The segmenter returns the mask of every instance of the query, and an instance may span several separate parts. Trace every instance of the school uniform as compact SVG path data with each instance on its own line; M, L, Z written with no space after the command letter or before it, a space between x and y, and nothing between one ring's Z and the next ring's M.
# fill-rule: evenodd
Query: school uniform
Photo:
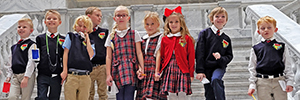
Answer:
M32 58L32 49L36 46L34 42L29 38L28 37L23 39L16 44L14 44L11 48L12 55L11 56L11 65L8 69L8 73L7 77L12 77L11 79L11 83L10 92L8 96L8 100L14 100L18 99L21 94L21 100L30 100L33 91L35 80L35 64ZM29 77L27 84L27 87L23 88L20 87L22 81L25 76Z
M64 88L65 99L68 100L77 100L75 99L82 100L88 100L89 96L91 81L90 76L89 76L93 66L90 60L90 57L86 48L87 43L84 40L78 33L69 32L66 37L63 47L69 49L68 60L67 64L68 68L68 76L65 83Z
M112 47L111 42L113 43L112 60L112 66L111 71L113 80L114 80L116 85L119 90L119 91L116 96L117 100L121 100L125 99L132 100L134 99L134 92L136 88L137 82L138 81L136 73L138 69L137 63L136 46L136 42L141 42L141 37L140 37L138 32L134 31L129 28L127 30L123 30L123 31L116 30L116 34L114 34L114 36L111 40L111 36L108 37L106 41L105 46L108 47L108 46Z
M154 100L167 100L167 96L165 95L159 94L160 86L160 82L154 80L155 75L156 63L156 54L160 46L161 39L163 35L160 33L158 32L150 36L147 34L141 38L143 39L142 43L142 50L144 57L144 72L146 75L143 79L138 82L136 98L136 100L146 100L146 98L150 98Z
M290 55L288 54L288 50L283 42L277 42L273 37L269 40L262 39L262 40L263 41L258 44L253 46L251 50L250 60L248 69L250 73L250 79L249 77L250 84L249 89L253 89L257 88L257 93L258 99L270 99L274 98L276 100L287 100L287 92L282 90L278 81L283 80L288 83L286 84L292 86L293 86L293 71L291 67L292 64Z
M64 41L65 37L61 35L58 32L54 33L50 33L48 30L47 32L36 37L37 47L39 48L40 52L40 59L39 63L37 67L38 71L37 82L37 96L34 100L58 100L60 99L61 89L61 80L62 80L60 75L63 69L62 66L62 60L64 49L63 51L62 45ZM49 94L48 96L48 92L49 90ZM48 49L49 51L46 50Z
M210 84L204 84L206 100L225 100L224 84L222 79L226 71L227 66L231 61L233 57L231 41L230 37L225 34L222 30L220 30L220 34L218 36L217 31L218 29L213 25L209 28L205 29L200 32L197 43L196 50L196 74L203 73L207 76L206 77L210 82ZM219 53L221 56L221 58L216 60L214 56L212 54L216 52L220 52Z
M107 95L107 85L105 79L106 81L106 64L105 66L106 60L106 48L104 45L108 35L108 29L102 28L101 28L98 26L96 26L93 32L89 34L90 39L94 41L95 45L95 56L91 61L93 65L93 69L91 73L90 74L91 80L91 84L90 95L89 100L94 100L95 89L94 88L95 80L97 83L97 92L100 100L106 100L108 96Z
M162 84L161 93L163 94L174 93L185 92L187 96L188 95L192 94L191 84L191 80L190 77L194 77L195 52L194 48L194 44L191 38L187 34L185 37L185 42L181 37L181 33L179 32L175 34L167 34L169 35L163 37L161 43L161 52L160 50L162 62L161 60L162 67L160 71L160 73L163 71L161 78L162 78Z

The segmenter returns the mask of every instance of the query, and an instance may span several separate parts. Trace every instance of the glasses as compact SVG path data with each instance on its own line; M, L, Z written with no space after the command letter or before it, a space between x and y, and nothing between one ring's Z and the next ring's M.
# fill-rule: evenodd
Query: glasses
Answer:
M129 16L126 14L122 15L115 15L115 16L120 18L123 17L123 18Z

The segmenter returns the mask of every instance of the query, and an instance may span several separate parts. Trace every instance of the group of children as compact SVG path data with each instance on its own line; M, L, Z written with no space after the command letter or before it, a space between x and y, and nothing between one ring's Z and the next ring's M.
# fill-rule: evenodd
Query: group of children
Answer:
M89 7L86 11L86 15L79 16L75 21L73 28L76 31L67 33L66 37L63 36L56 30L61 23L60 14L54 10L47 11L44 22L48 28L47 32L36 37L36 43L28 38L33 29L32 21L26 18L19 20L17 30L22 40L11 47L12 55L12 64L6 82L11 82L12 86L9 95L9 100L15 100L21 94L22 100L29 100L34 87L35 75L35 66L31 56L33 47L37 46L40 50L40 60L37 67L38 71L37 81L38 95L35 100L60 100L61 85L64 83L64 94L66 100L92 100L94 97L94 85L97 80L99 99L103 100L107 100L107 86L117 85L118 91L116 95L116 100L188 100L188 95L192 95L191 83L194 78L194 71L197 79L201 81L206 78L211 82L208 84L204 84L205 90L205 96L207 100L225 100L224 84L222 79L226 71L226 67L231 61L233 57L231 39L224 33L223 28L228 20L228 15L226 10L221 7L214 8L208 16L213 25L210 27L201 31L196 42L191 36L185 22L180 5L174 9L165 8L163 26L164 32L160 32L160 21L158 13L154 12L148 12L144 18L144 27L147 33L145 36L140 36L139 32L134 30L129 27L130 14L128 8L124 6L119 6L115 9L113 19L116 23L109 35L108 30L100 27L102 15L101 10L96 7ZM293 91L292 82L292 71L288 62L289 57L284 43L278 42L274 39L273 35L277 30L276 25L276 21L270 17L264 17L258 21L258 33L262 35L265 40L271 40L271 42L263 42L257 45L253 46L251 60L251 64L249 64L249 70L251 74L250 81L251 83L248 94L252 95L257 87L258 91L258 96L260 99L267 98L265 94L272 94L275 99L282 97L286 99L286 92ZM282 80L286 78L287 84L286 91L271 87L264 81L268 81L273 84L273 80ZM272 74L275 78L269 78ZM277 87L280 83L274 83ZM195 58L196 60L196 71L195 70ZM136 89L137 91L136 96L134 96ZM196 50L194 48L197 41Z

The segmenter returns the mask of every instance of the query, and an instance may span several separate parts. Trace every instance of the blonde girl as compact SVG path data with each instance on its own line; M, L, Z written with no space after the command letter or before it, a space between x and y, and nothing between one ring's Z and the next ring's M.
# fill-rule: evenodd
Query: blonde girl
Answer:
M107 77L106 82L108 86L112 86L112 81L114 81L116 86L117 86L119 92L116 95L117 100L133 100L134 98L134 93L137 84L138 78L141 79L143 78L142 74L144 73L144 64L143 55L141 49L141 38L138 32L134 30L131 30L128 26L129 18L130 20L129 12L128 8L124 6L118 6L115 10L113 18L116 23L117 24L113 27L112 32L108 37L105 44L105 47L107 47L106 68ZM137 66L139 65L140 67Z
M194 77L195 52L194 47L194 39L191 37L184 20L184 17L181 12L181 7L179 6L172 10L166 8L164 14L166 17L164 28L164 36L161 42L161 48L158 52L157 59L162 59L156 63L161 63L161 69L160 64L156 64L156 69L155 80L159 81L160 75L162 80L161 94L169 94L168 98L171 100L186 100L189 98L186 96L192 94L191 86L191 82Z

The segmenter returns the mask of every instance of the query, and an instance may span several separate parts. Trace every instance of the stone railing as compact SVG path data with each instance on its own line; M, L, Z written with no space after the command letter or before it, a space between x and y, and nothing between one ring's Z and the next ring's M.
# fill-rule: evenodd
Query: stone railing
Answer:
M293 93L289 93L289 100L299 100L300 94L299 88L300 84L300 41L298 41L298 40L300 36L299 31L300 33L300 25L298 24L279 10L272 5L253 5L247 7L246 12L248 16L248 17L251 21L251 25L252 43L256 44L260 41L262 37L256 32L257 28L256 22L260 17L269 16L270 16L276 19L278 31L274 34L276 38L280 41L283 41L289 48L291 57L293 58L293 67L292 65L295 75L295 86Z

